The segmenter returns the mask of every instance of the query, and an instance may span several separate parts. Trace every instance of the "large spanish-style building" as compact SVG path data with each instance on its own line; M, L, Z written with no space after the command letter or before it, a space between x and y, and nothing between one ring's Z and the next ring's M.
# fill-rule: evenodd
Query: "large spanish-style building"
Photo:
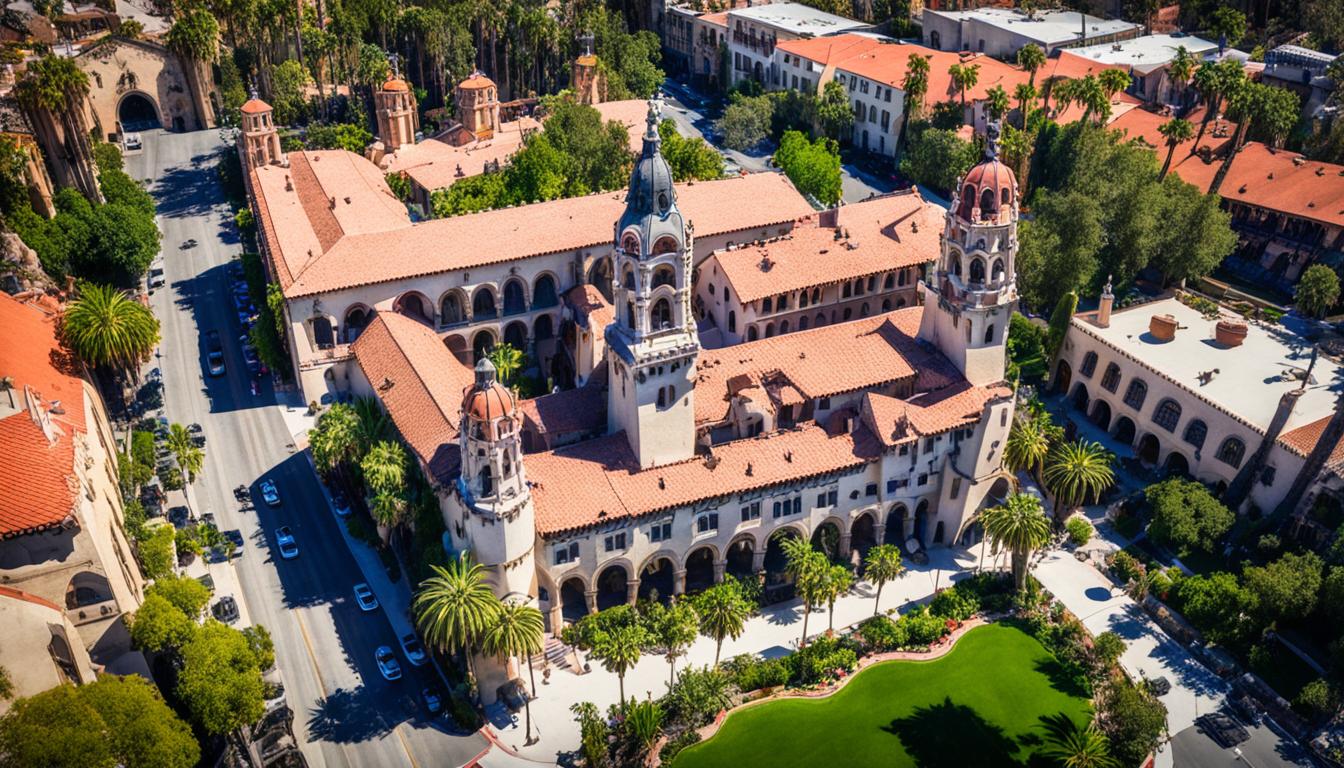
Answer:
M1012 390L1004 384L1005 336L1015 297L1015 264L1018 191L1012 172L991 155L970 171L940 227L940 251L919 286L921 304L714 350L702 348L694 319L691 275L701 227L683 204L687 189L673 184L651 113L642 152L609 236L611 304L594 289L567 297L590 328L604 322L604 366L579 388L520 402L496 380L495 368L484 358L473 370L457 361L430 327L396 312L378 311L353 346L352 390L379 399L437 487L454 551L468 551L487 568L499 596L533 602L544 612L551 632L590 611L643 598L660 598L704 588L729 575L763 578L768 596L788 592L779 542L790 535L811 538L839 558L854 556L877 542L896 542L912 552L977 538L976 515L1011 487L1000 461L1014 406ZM839 264L849 252L840 247L815 258ZM494 678L480 686L491 697Z

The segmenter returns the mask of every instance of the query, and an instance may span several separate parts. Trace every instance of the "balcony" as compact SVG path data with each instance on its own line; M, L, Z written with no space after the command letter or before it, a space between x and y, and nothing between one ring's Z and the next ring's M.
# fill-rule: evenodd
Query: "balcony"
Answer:
M74 625L78 626L114 618L120 614L120 610L115 598L108 597L95 601L68 608L65 613L67 617Z

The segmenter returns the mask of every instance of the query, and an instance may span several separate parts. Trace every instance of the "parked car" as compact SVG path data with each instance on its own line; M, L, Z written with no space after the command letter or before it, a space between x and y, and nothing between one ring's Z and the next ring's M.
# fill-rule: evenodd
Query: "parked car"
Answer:
M299 551L295 539L291 530L288 526L283 526L276 530L276 537L278 546L282 559L291 560L297 558Z
M206 337L208 370L211 376L222 376L225 372L225 364L222 344L218 330L209 330Z
M235 545L235 554L241 553L244 546L244 539L243 535L239 529L231 529L222 531L223 536Z
M340 517L348 517L351 513L351 507L349 501L345 498L343 494L337 493L332 495L332 502L335 513Z
M245 335L240 337L240 343L244 360L248 370L254 374L259 373L260 361L255 348L251 345L249 337Z
M149 289L153 290L164 286L166 281L163 267L153 267L149 270L147 282Z
M212 606L212 613L216 619L226 624L231 624L239 619L239 611L238 606L235 600L232 596L224 596Z
M141 150L143 146L141 137L139 133L126 133L123 138L123 146L125 151Z
M414 666L422 666L428 662L428 656L423 646L414 633L406 633L399 638L400 646L410 662Z
M1222 712L1215 712L1200 716L1195 723L1211 738L1225 748L1231 748L1248 740L1250 735L1247 729L1228 715Z
M421 697L427 711L432 716L436 715L441 712L443 707L441 694L431 688L427 687L421 690Z
M385 645L379 647L375 653L375 658L380 672L384 679L390 681L399 680L402 676L402 671L399 663L391 647Z
M281 502L281 498L275 485L273 480L266 479L260 482L260 488L263 499L270 506L279 506Z
M359 583L354 586L353 591L357 602L362 611L369 612L376 610L379 605L376 597L369 585L366 583Z

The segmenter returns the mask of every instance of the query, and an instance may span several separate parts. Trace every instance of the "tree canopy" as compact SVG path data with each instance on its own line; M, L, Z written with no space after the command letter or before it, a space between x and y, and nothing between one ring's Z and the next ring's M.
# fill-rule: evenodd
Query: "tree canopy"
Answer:
M823 204L829 206L835 205L841 197L841 176L838 146L832 139L821 138L811 141L799 131L788 131L784 135L774 156L775 161L800 191L815 198Z
M176 693L191 716L207 733L221 735L258 720L264 713L264 686L258 657L247 638L239 631L210 619L195 632L193 637L181 649L182 668L179 674Z
M927 186L947 195L976 162L977 154L974 145L962 139L952 130L931 127L925 122L909 124L909 145L900 165L901 172L916 182Z
M1205 486L1197 482L1175 478L1147 487L1145 497L1153 511L1148 533L1155 540L1184 552L1198 549L1211 553L1220 546L1223 537L1235 522L1235 514L1213 496Z

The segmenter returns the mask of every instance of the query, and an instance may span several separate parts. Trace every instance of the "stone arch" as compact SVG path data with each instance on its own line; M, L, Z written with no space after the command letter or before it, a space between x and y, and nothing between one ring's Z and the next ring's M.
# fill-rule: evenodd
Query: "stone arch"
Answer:
M1074 386L1073 391L1070 398L1071 402L1076 409L1085 413L1087 412L1089 401L1089 396L1087 388L1082 382L1077 382Z
M769 536L766 543L763 565L765 573L765 584L766 588L786 586L790 588L786 592L788 597L792 595L791 584L785 572L786 561L781 546L782 541L792 537L804 538L805 534L800 525L789 525L775 529Z
M679 244L675 238L669 235L664 235L656 240L650 253L654 256L671 253L676 253L680 248Z
M1060 359L1057 365L1053 386L1053 391L1058 394L1062 394L1068 392L1072 377L1072 369L1067 360Z
M505 281L503 289L503 315L507 316L525 313L528 309L527 291L525 285L521 279L516 277L512 277Z
M434 313L433 306L425 295L418 291L408 291L399 296L394 302L393 309L396 313L409 317L432 327L434 323Z
M314 344L319 349L329 349L333 347L335 343L335 336L331 319L325 315L319 315L311 319L310 323Z
M608 255L595 259L588 271L587 278L588 284L594 285L609 303L613 301L612 290L612 283L614 272L613 268L612 257Z
M559 585L557 597L561 606L561 613L563 620L571 622L577 621L588 614L587 595L588 585L583 576L576 572L572 572L557 580Z
M627 603L632 569L627 560L620 558L606 563L600 568L593 584L596 591L596 600L598 611Z
M667 286L671 288L675 288L676 282L676 270L671 264L660 264L653 269L650 285L650 289L656 289L662 286Z
M1190 477L1190 462L1183 454L1173 449L1168 455L1164 463L1164 467L1169 475L1173 476Z
M480 329L473 337L472 341L473 361L473 365L488 354L493 348L497 342L495 334L491 329Z
M674 592L675 576L678 560L677 554L669 550L661 550L646 558L639 569L638 600L655 600L665 603L669 601Z
M687 593L702 591L715 584L715 564L719 562L718 551L714 545L706 543L696 546L688 553L684 565L685 573L685 585Z
M559 302L557 287L558 283L557 279L552 273L544 272L535 279L532 295L532 310L544 309L556 306Z
M755 341L759 338L758 327L755 324L748 326L747 333L747 341L750 342Z
M813 547L823 552L831 559L837 559L840 555L840 540L848 532L848 526L845 520L837 516L830 516L824 520L814 529L810 538Z
M897 502L890 507L887 513L883 543L901 545L908 536L906 529L912 522L908 508L905 503Z
M504 342L521 351L526 352L527 348L527 326L521 321L512 321L504 328Z
M980 256L976 256L971 259L968 272L968 281L974 284L984 283L986 276L986 269L984 260Z
M447 326L468 322L470 318L467 309L467 301L464 293L461 289L455 288L447 291L442 296L439 303L441 324Z
M921 499L916 506L913 520L914 524L913 535L917 540L921 548L925 546L925 540L928 534L928 522L931 516L929 509L929 503L927 499Z
M799 317L798 322L798 331L804 331L808 329L810 324L809 318L805 315Z
M1103 430L1109 430L1110 423L1112 415L1109 404L1101 398L1097 398L1093 404L1091 416L1091 421Z
M743 532L736 535L725 548L726 572L738 578L748 578L754 575L754 562L757 549L757 538L752 532Z
M356 340L372 319L373 312L369 307L363 304L356 304L346 310L341 328L341 336L344 343L350 343Z
M542 314L537 316L534 322L533 331L533 339L539 342L553 338L555 334L554 329L554 323L550 314Z
M75 573L67 584L65 599L67 609L71 610L103 602L113 597L109 581L103 574L85 570Z
M1136 435L1136 424L1128 417L1122 415L1115 420L1114 427L1114 431L1112 435L1115 440L1128 446L1132 445Z
M1138 441L1136 449L1136 456L1144 463L1150 465L1154 465L1158 464L1160 458L1161 446L1157 436L1151 433L1145 433Z
M665 296L656 300L653 304L650 310L650 331L656 331L671 327L673 323L672 305L670 299Z
M445 337L443 341L446 347L454 356L458 361L464 364L471 364L470 354L468 356L468 347L466 338L458 334L452 334Z
M472 302L472 317L474 321L498 318L498 310L494 288L489 285L482 285L477 288L473 295Z
M876 536L876 510L866 510L855 517L850 526L850 550L858 552L861 558L866 554L867 550L878 543Z
M151 95L139 90L130 90L123 94L118 101L116 113L119 133L146 131L161 127L161 112L157 102Z

